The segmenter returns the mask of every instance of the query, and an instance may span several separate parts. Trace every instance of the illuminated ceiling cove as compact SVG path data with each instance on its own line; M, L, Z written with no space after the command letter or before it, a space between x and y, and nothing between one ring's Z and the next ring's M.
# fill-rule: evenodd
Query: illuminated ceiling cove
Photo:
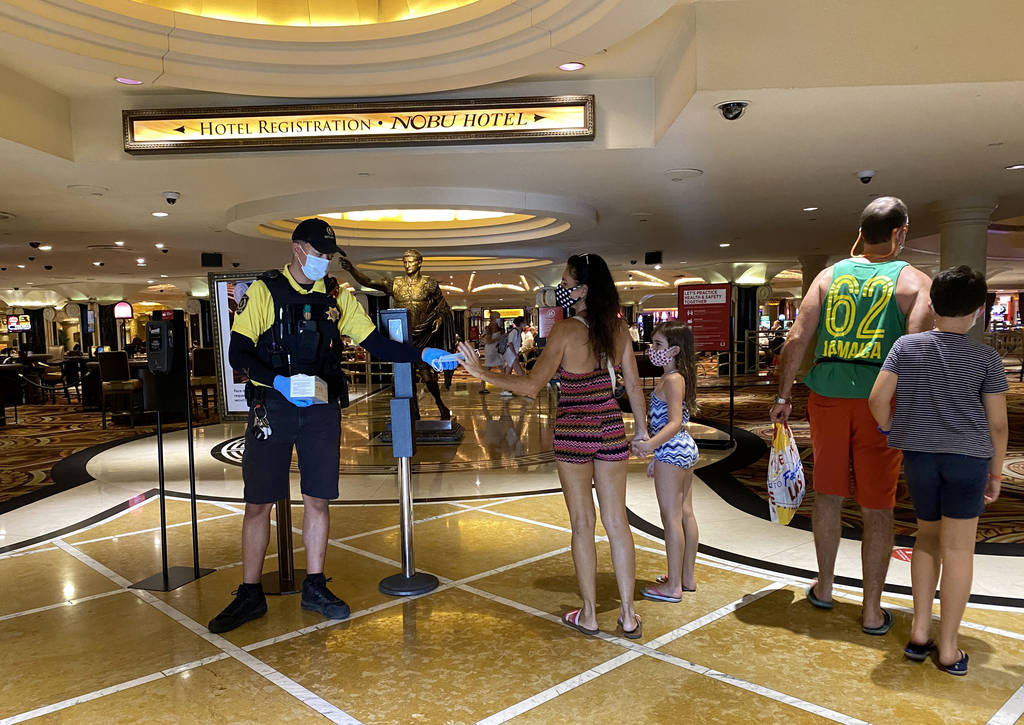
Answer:
M275 0L269 3L262 0L133 0L141 4L185 14L210 18L267 25L290 26L316 26L329 27L379 24L407 20L441 13L474 3L479 0Z

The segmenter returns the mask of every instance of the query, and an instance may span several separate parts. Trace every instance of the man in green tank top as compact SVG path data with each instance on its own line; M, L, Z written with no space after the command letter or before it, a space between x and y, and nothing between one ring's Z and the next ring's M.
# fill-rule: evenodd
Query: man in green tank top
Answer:
M930 277L905 262L895 261L905 243L909 222L906 204L894 197L881 197L871 202L861 214L860 231L849 258L823 270L815 279L804 298L781 355L778 396L770 412L773 422L786 422L791 412L790 395L796 371L816 333L814 364L804 381L811 390L807 408L814 458L813 482L815 492L813 531L819 572L817 579L806 591L812 605L831 610L835 562L841 537L841 510L844 498L852 494L862 510L864 526L861 551L864 594L862 624L864 633L882 635L892 626L892 615L880 607L892 544L892 515L901 460L900 452L889 448L868 407L868 398L879 370L895 340L905 334L931 329L934 320L929 303ZM862 254L854 254L862 243Z

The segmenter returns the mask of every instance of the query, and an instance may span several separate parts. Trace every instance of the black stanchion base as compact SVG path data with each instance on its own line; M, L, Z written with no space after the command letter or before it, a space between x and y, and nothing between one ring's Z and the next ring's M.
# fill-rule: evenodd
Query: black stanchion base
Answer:
M130 588L153 591L171 591L208 574L213 573L214 569L200 568L198 578L193 567L173 566L168 569L166 580L161 571L129 586Z
M405 577L402 572L383 579L379 584L379 589L381 593L392 596L412 596L427 593L439 587L439 580L433 575L421 572L416 572L410 577Z
M293 572L293 577L290 582L282 581L280 577L280 573L276 571L264 574L261 579L264 594L281 595L295 594L301 591L302 583L306 575L306 570L302 569L295 569Z

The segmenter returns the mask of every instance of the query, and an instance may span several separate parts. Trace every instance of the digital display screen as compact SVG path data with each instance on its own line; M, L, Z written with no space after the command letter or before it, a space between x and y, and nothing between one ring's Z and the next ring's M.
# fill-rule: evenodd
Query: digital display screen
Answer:
M7 315L7 332L26 332L31 330L31 319L29 315L25 314L21 315Z
M392 340L401 342L403 341L402 320L395 318L388 320L388 328L389 336Z

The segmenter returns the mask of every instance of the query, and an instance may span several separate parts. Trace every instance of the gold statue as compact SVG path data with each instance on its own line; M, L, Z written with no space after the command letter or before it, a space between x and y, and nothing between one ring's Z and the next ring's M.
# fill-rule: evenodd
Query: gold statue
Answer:
M410 343L418 347L433 347L449 350L454 349L455 341L454 316L436 280L421 273L423 256L418 250L410 249L403 253L404 276L375 281L356 268L347 257L340 256L340 264L360 285L388 293L394 300L396 305L409 310L410 322ZM450 420L451 412L442 399L435 372L426 363L418 363L416 367L420 381L424 383L436 402L442 420ZM414 417L419 418L418 405Z

